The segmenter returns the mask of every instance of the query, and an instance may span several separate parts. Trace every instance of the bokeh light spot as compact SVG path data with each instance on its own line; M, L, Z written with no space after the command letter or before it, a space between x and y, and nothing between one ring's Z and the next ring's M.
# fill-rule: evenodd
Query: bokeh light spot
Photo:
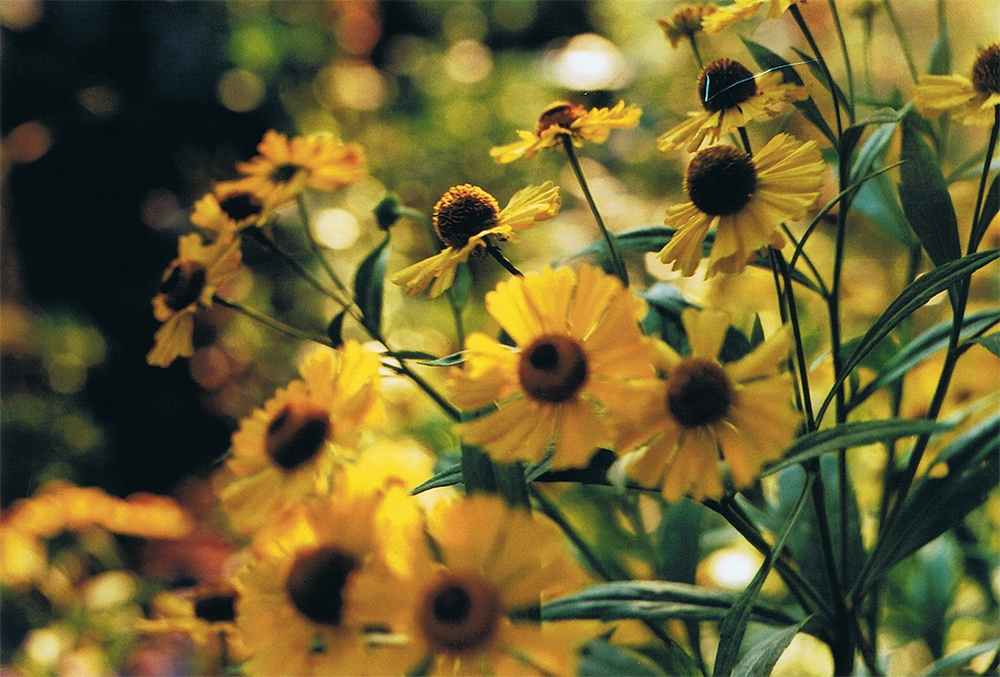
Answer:
M42 3L38 0L4 0L0 5L0 25L14 31L23 31L29 29L36 24L42 15Z
M111 117L119 111L119 95L111 88L99 85L80 89L77 94L77 101L87 110L98 118L106 119Z
M545 59L550 67L558 84L567 88L581 91L588 90L621 89L631 80L632 72L617 47L604 37L590 33L574 36L562 49L547 54Z
M258 107L263 99L265 92L265 86L261 78L250 72L242 69L231 69L223 74L219 80L217 87L217 93L219 102L228 109L237 112L248 112Z
M317 215L313 229L317 241L326 247L337 250L342 250L350 247L361 233L357 219L352 213L342 209L328 209L322 211Z
M450 47L447 52L444 63L444 69L449 78L463 84L469 84L481 81L488 76L492 69L493 63L490 51L485 45L474 40L461 40Z
M48 127L37 121L29 121L16 126L7 136L4 140L3 149L8 158L12 162L29 163L38 160L48 152L52 145L51 134Z

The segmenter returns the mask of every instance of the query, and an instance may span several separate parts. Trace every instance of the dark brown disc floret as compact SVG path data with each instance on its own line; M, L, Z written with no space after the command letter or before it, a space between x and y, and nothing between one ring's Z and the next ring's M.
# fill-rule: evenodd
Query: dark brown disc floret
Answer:
M720 364L716 361L703 358L686 358L674 371L670 376L667 392L667 407L674 420L685 428L694 428L718 423L726 414L733 402L734 396L732 385Z
M698 90L702 106L708 111L713 112L735 108L757 94L757 85L753 74L742 64L724 57L709 64L703 70L698 83Z
M737 213L748 204L757 186L756 168L751 157L740 149L725 145L717 145L705 149L696 154L689 164L685 178L685 188L690 199L699 210L711 216L726 216Z
M528 396L539 402L556 404L567 401L574 397L585 383L588 373L586 356L580 344L569 336L557 334L539 336L525 348L520 357L518 371L520 384Z

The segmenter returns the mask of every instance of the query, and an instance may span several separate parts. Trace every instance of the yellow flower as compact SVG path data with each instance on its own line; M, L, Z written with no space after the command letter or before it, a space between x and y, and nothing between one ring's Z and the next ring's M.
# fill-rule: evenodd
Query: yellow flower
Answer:
M687 3L679 7L666 19L657 19L657 23L664 32L672 48L676 48L680 41L685 38L690 38L702 30L702 24L704 17L716 11L718 7L712 2L707 3Z
M378 399L379 361L377 354L365 350L356 341L350 341L337 351L319 347L306 358L300 368L301 380L294 380L242 422L232 438L231 454L212 482L234 529L240 534L248 534L265 523L271 515L310 494L328 492L334 469L354 455L353 447L363 427L378 421L383 413Z
M542 114L536 124L534 132L518 131L519 141L490 149L490 154L498 164L506 164L523 157L530 160L543 148L555 147L561 143L560 135L568 135L576 146L585 141L602 144L607 138L611 129L630 129L638 125L642 110L634 105L625 106L622 100L611 109L605 108L586 110L582 106L563 101L551 104Z
M289 140L286 135L270 130L264 136L257 148L259 154L247 162L236 163L238 171L246 176L235 183L242 189L253 193L269 211L294 200L308 187L326 191L334 191L368 177L363 151L357 143L343 144L333 136L325 133L294 137Z
M425 556L418 568L411 598L411 643L404 649L410 656L410 667L429 663L429 675L575 675L577 649L587 638L586 629L593 625L573 622L541 623L520 612L533 609L555 597L573 592L587 583L586 575L567 550L564 538L558 528L543 516L508 506L499 496L480 494L438 505L428 518L428 531L441 558L436 562ZM402 673L408 666L403 664L396 669Z
M799 4L800 0L736 0L730 5L720 7L718 11L705 18L702 26L704 31L710 35L717 34L738 21L745 20L753 17L762 5L768 4L767 19L773 19L781 15L793 4Z
M561 204L559 189L550 180L540 185L528 187L517 192L504 209L500 210L496 199L481 188L468 184L452 187L437 202L433 211L433 225L438 237L446 246L441 252L400 271L391 277L392 283L406 287L407 295L418 295L431 286L430 297L436 297L452 285L458 264L466 261L476 248L485 247L489 237L505 240L517 241L516 232L530 228L537 222L549 219L558 214Z
M218 182L212 190L196 202L190 220L196 226L212 235L212 239L219 236L231 235L248 226L262 223L269 216L260 199L253 193L241 186L239 181Z
M804 99L809 95L805 87L789 83L782 83L781 71L770 71L755 77L742 63L724 58L708 64L702 71L698 84L698 92L703 111L689 113L689 118L659 137L657 143L659 150L666 151L685 147L690 152L694 152L707 140L711 143L717 142L720 136L735 128L743 127L749 122L765 115L773 116L778 113L774 105Z
M500 462L541 461L554 437L553 468L585 466L596 448L611 443L610 420L628 407L642 379L653 378L652 354L639 326L647 305L613 277L590 265L581 265L578 272L565 268L509 279L485 296L486 308L519 347L511 349L478 332L467 337L464 366L451 371L452 400L462 409L473 412L497 404L498 410L456 426L456 431L468 442L481 446Z
M194 325L194 315L198 310L210 308L217 288L237 273L241 258L238 239L227 236L219 236L210 244L204 244L200 235L193 233L179 237L178 256L165 271L156 296L152 301L155 318L163 323L154 335L155 345L147 355L147 363L153 366L168 367L176 357L190 357L194 352L192 337Z
M956 75L922 75L914 91L914 102L922 114L927 115L948 112L953 119L967 125L992 125L996 118L996 108L1000 103L1000 43L994 43L980 53L972 68L971 79Z
M738 361L722 364L717 360L729 323L728 315L719 311L701 311L687 308L682 316L692 350L684 359L663 343L659 343L659 367L666 375L653 406L644 415L645 423L628 432L624 447L634 449L616 462L624 474L647 486L660 486L665 500L675 501L686 494L696 500L721 497L725 490L720 467L723 460L737 489L750 486L764 463L779 458L794 439L802 418L792 407L792 385L790 375L778 372L791 347L787 332L776 334Z
M339 468L331 495L298 502L254 538L251 560L237 575L236 622L250 657L242 666L247 675L385 675L402 673L401 656L394 628L402 627L408 591L401 577L385 563L385 552L397 545L382 537L375 524L382 498L380 493L360 490L347 467ZM418 512L417 502L411 501L396 507ZM408 515L399 517L408 524L415 521ZM409 538L423 538L419 530Z
M712 228L716 233L705 278L714 276L717 272L738 273L755 258L757 250L768 245L781 249L786 240L778 228L783 221L801 219L816 201L826 168L814 141L802 143L787 134L779 134L753 157L735 147L720 145L707 148L695 155L687 169L684 186L689 202L669 208L665 222L668 227L677 229L670 241L657 255L661 262L671 263L686 276L692 276L701 261L703 241Z

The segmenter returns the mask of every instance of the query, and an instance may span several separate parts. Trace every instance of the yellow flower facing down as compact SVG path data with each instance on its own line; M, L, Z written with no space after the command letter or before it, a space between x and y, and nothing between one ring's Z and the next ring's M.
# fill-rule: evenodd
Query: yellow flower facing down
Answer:
M529 615L514 616L515 612L532 609L556 597L576 591L588 581L585 573L567 550L564 537L555 524L539 514L508 506L500 496L480 494L437 505L428 517L428 532L441 559L434 562L426 551L415 569L415 578L408 588L410 642L403 648L410 660L396 667L396 673L412 674L415 666L428 664L428 675L566 675L575 673L577 648L587 639L592 624L571 621L546 623L531 620Z
M236 623L250 657L242 667L247 675L377 675L400 674L405 667L397 628L405 627L407 606L402 603L411 595L403 579L386 562L386 553L399 545L384 537L377 524L382 493L363 490L353 479L349 465L338 470L331 495L298 502L256 535L249 563L236 575ZM408 525L420 521L417 502L399 503L393 514ZM408 535L412 540L423 539L420 530ZM403 535L403 530L391 529L391 536Z
M350 341L336 351L320 347L306 358L300 368L301 380L294 380L242 422L232 438L231 454L212 482L235 531L247 535L261 526L275 513L311 494L328 492L334 469L355 455L354 448L358 434L364 426L379 422L383 413L378 398L380 361L377 354L363 349L356 341Z
M212 585L204 585L180 592L172 591L160 593L150 602L150 618L139 619L135 627L140 633L151 635L181 633L191 638L214 673L220 671L223 656L230 661L241 661L246 657L240 636L235 624L235 607L237 596L231 583L222 582Z
M798 4L802 0L735 0L733 4L720 7L718 11L705 18L702 27L707 34L713 35L721 32L736 22L752 18L763 5L768 5L767 20L776 18L786 11L791 5Z
M610 444L612 420L629 408L646 381L654 376L649 345L638 326L647 309L644 301L622 286L619 280L590 265L581 265L578 271L562 268L506 280L485 296L486 308L518 346L514 350L479 332L467 337L464 366L452 369L450 386L454 404L471 413L497 404L497 410L455 427L465 441L481 446L495 459L506 464L516 460L535 462L542 460L554 438L552 468L585 466L597 447Z
M1000 103L1000 43L994 43L981 52L974 63L970 78L957 75L922 75L914 91L914 103L923 115L948 113L951 118L963 124L986 126L992 125L996 118L996 108Z
M367 178L366 162L361 146L355 143L343 144L331 134L324 133L292 137L270 130L264 136L257 148L259 154L247 162L237 163L237 170L246 177L233 183L254 194L267 210L272 210L294 200L308 187L326 191L334 191Z
M685 148L690 152L695 152L706 140L714 144L724 134L763 116L775 116L779 111L774 107L780 103L787 103L808 98L806 87L782 82L783 74L779 71L771 71L756 76L739 62L724 58L710 63L703 69L698 82L698 95L704 110L690 113L688 119L661 135L657 141L658 148L663 151Z
M707 3L688 3L680 6L666 19L657 19L657 23L664 32L665 36L669 41L672 48L676 48L680 41L685 38L689 39L701 31L704 17L716 11L718 7L712 2Z
M659 343L659 366L666 375L653 406L644 414L645 423L629 431L623 446L634 449L616 462L617 469L644 486L660 486L665 499L674 502L686 494L695 500L720 497L726 491L720 466L724 463L737 489L751 486L764 463L778 459L794 439L802 418L792 407L792 382L789 374L778 372L792 346L787 332L776 334L738 361L722 364L717 360L729 323L729 316L719 311L701 311L687 308L682 316L692 350L688 357L679 357L667 344Z
M520 158L531 159L542 149L561 145L561 135L568 135L576 146L584 141L603 144L612 129L630 129L638 125L642 110L634 105L625 106L624 101L620 101L612 108L596 108L588 111L582 106L563 101L551 104L540 117L533 132L518 130L519 141L492 148L490 154L498 164L507 164Z
M260 199L252 192L241 186L239 181L218 182L213 189L194 204L193 212L190 219L193 224L214 237L231 235L248 226L261 224L267 218L268 213Z
M178 357L189 357L194 354L193 340L194 316L198 310L211 308L213 296L220 285L238 273L241 257L238 240L228 236L219 236L210 244L204 244L200 235L193 233L179 237L178 256L164 272L158 291L152 302L155 318L164 324L154 334L155 345L147 355L147 363L153 366L167 367Z
M496 199L481 188L468 184L452 187L439 199L433 210L433 223L436 234L446 246L441 252L399 271L390 278L393 283L405 287L408 295L418 295L430 287L429 296L437 297L453 284L458 264L466 261L477 248L485 247L488 238L494 237L502 241L518 241L517 232L530 228L537 222L549 219L558 214L561 204L559 189L549 180L540 185L528 187L517 192L504 209L500 210Z
M665 224L677 231L657 256L663 263L670 263L685 276L693 276L701 260L704 241L709 231L715 229L715 237L706 273L706 279L720 272L737 274L754 258L758 250L768 245L780 249L786 242L779 228L781 222L803 218L816 201L826 168L814 141L800 142L786 134L779 134L752 157L740 149L724 145L712 146L697 153L690 162L684 180L684 187L690 201L668 209Z

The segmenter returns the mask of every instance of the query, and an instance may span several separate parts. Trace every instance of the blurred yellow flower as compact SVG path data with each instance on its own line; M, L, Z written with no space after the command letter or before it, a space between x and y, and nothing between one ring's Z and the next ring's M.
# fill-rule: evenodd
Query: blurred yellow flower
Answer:
M624 101L620 101L614 107L587 110L582 106L563 101L553 103L545 110L536 124L534 132L518 131L519 141L492 148L490 154L498 164L506 164L521 158L532 159L541 149L558 146L561 142L560 137L567 134L576 146L584 141L603 144L612 129L630 129L638 125L642 110L634 105L625 106Z
M719 272L738 273L755 257L758 250L768 245L781 249L786 240L778 228L783 221L802 219L818 197L826 167L814 141L800 142L788 134L779 134L752 157L736 147L722 145L712 146L697 153L690 162L684 180L684 187L690 201L668 209L665 224L677 231L657 256L662 263L670 263L686 277L694 274L702 258L703 242L711 229L715 232L706 278Z
M418 295L431 286L430 297L436 297L452 286L458 264L465 262L476 249L487 246L489 238L494 237L502 241L517 241L516 232L530 228L537 222L549 219L558 214L561 204L559 189L549 180L538 186L530 186L515 193L503 211L494 197L479 187L468 184L452 187L438 200L433 211L433 223L435 231L446 247L439 253L399 271L390 278L393 283L405 287L407 295Z
M658 396L650 402L655 405L641 416L645 422L624 434L623 448L632 450L617 461L618 470L645 486L660 486L665 499L673 502L686 495L696 500L721 497L726 491L720 466L724 460L736 489L750 486L764 463L778 459L794 439L802 418L793 408L791 375L779 372L792 345L787 331L776 334L738 361L721 365L717 358L729 324L729 316L723 312L688 308L682 316L692 350L689 356L682 358L664 343L658 342L659 367L668 377L660 382Z
M779 103L786 103L807 98L808 93L805 87L781 81L783 77L781 71L770 71L756 76L739 62L724 58L708 64L702 71L698 84L699 99L704 110L689 113L688 119L661 135L657 141L658 148L664 152L684 147L690 152L696 151L704 142L715 143L724 134L762 116L775 116L779 111L773 107Z
M238 273L241 257L238 239L221 235L210 244L205 244L200 234L192 233L180 237L178 243L178 256L165 271L157 294L152 301L155 318L164 324L154 334L155 345L147 355L147 362L153 366L167 367L178 357L190 357L195 353L192 339L195 312L212 307L213 296L220 285Z
M458 425L455 430L469 443L480 445L499 462L543 460L553 439L552 468L585 466L596 449L611 442L610 419L629 407L644 381L654 377L650 347L638 326L646 311L646 303L622 286L619 280L590 265L582 265L577 272L570 268L551 269L500 283L485 299L487 309L519 347L512 349L479 332L466 338L465 364L451 371L451 392L454 403L466 412L475 412L496 404L498 410Z
M963 124L986 126L995 124L997 107L1000 103L1000 43L993 43L979 54L972 68L971 78L955 75L922 75L914 91L914 103L923 115L939 114L947 112L951 118Z
M379 422L383 413L378 398L380 361L377 354L366 350L356 341L350 341L336 351L318 346L300 365L301 380L294 380L243 421L232 437L231 453L224 466L213 479L213 484L234 529L241 534L248 534L261 526L275 513L311 494L328 492L334 469L355 454L354 445L363 426Z
M703 30L710 35L719 33L738 21L745 20L753 17L762 5L768 4L767 19L773 19L781 15L792 5L805 0L735 0L732 4L720 7L718 11L706 17L703 23Z
M268 214L259 198L251 192L241 187L238 181L218 182L212 190L195 203L190 221L213 238L233 234L245 227L262 223L267 218Z
M664 32L665 36L669 41L672 48L676 48L680 41L685 38L690 38L702 31L702 24L704 17L716 11L717 7L714 2L706 3L685 3L673 11L668 19L657 19L657 23Z
M253 193L269 212L295 199L308 187L326 191L333 191L363 180L368 176L364 154L360 145L355 143L345 145L332 135L324 133L289 138L285 135L269 129L256 149L260 153L248 162L237 163L237 170L246 176L233 183L243 190Z

